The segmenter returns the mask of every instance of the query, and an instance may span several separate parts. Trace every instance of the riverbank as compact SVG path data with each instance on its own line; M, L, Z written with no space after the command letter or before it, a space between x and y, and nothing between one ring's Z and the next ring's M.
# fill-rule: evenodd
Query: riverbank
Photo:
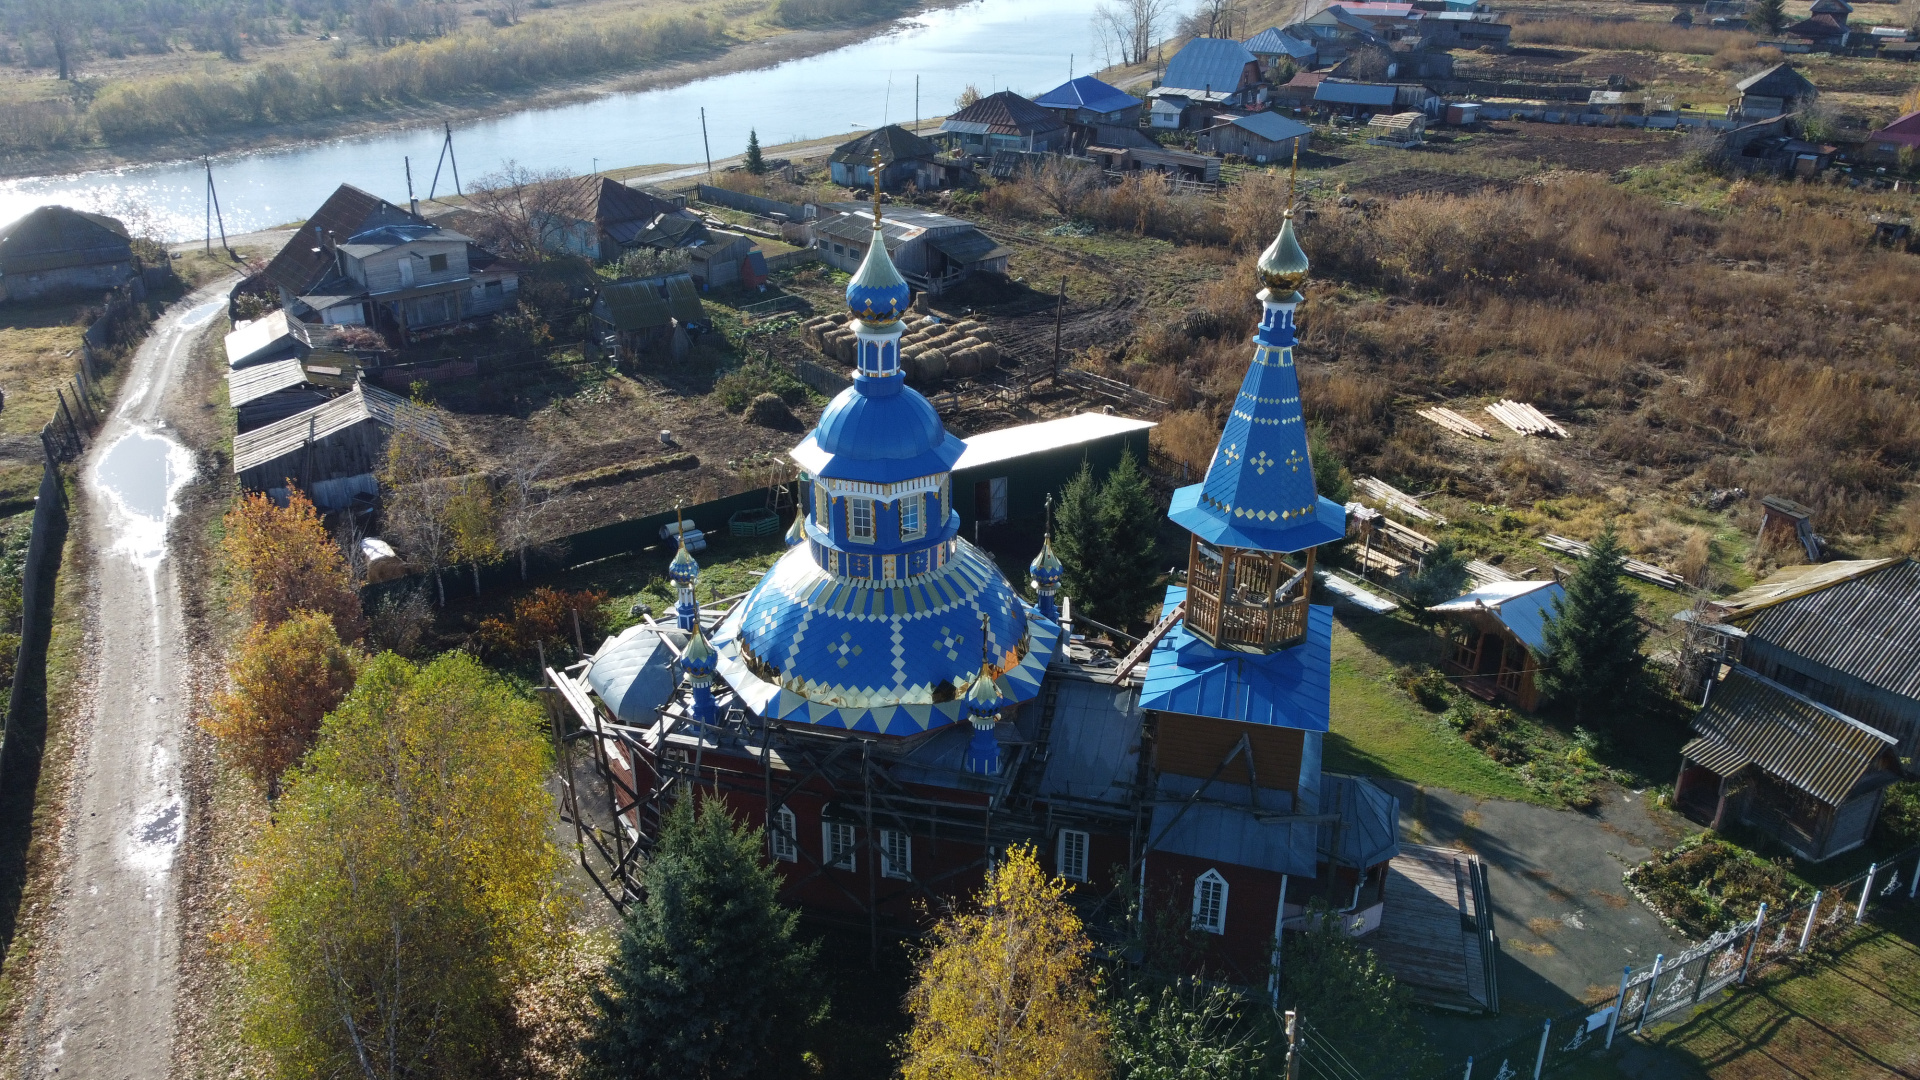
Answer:
M0 179L52 176L302 145L488 119L531 110L555 108L620 94L669 88L719 76L766 68L828 52L898 30L911 18L933 10L960 6L968 0L930 0L884 23L782 31L768 37L741 41L712 56L587 78L498 92L475 92L441 101L388 107L353 115L113 147L27 153L0 157Z

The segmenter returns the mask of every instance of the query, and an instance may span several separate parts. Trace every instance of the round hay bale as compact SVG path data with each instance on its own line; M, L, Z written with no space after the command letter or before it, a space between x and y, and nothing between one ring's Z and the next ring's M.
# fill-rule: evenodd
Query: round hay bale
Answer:
M912 345L906 345L901 348L900 353L903 363L912 360L921 354L923 350L922 346Z
M850 335L840 338L835 342L834 355L841 363L851 366L856 362L857 346L857 339Z
M947 370L947 360L944 354L936 350L928 350L917 355L907 366L909 378L917 386L932 386L937 384L945 377Z
M998 367L1003 358L1002 350L995 344L988 342L978 347L975 351L979 355L983 370L990 370Z
M978 321L970 319L965 319L951 324L954 328L964 333L971 333L981 328L981 324Z
M949 375L960 378L967 378L977 375L981 370L979 357L974 350L968 349L949 353L947 368Z
M960 351L976 349L984 343L977 338L969 335L962 338L951 347L955 350Z

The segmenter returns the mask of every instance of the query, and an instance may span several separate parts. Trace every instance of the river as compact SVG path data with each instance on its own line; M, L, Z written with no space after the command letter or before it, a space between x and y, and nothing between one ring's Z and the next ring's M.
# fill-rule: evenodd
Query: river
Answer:
M707 136L716 159L740 153L752 129L764 145L824 137L915 119L917 75L920 116L944 115L966 85L1036 94L1102 65L1094 61L1093 0L978 0L960 6L918 14L853 45L768 68L725 74L669 88L617 94L561 107L508 113L455 126L453 143L463 182L514 159L527 166L585 174L596 169L703 161L700 109L706 109ZM417 193L426 197L444 134L435 126L215 157L213 170L226 230L235 235L306 217L340 182L350 183L396 201L406 198L405 158L411 157ZM199 238L206 229L206 176L197 160L0 181L0 222L10 222L39 204L57 202L83 209L148 217L155 232L171 242ZM439 192L453 190L450 168L439 177Z

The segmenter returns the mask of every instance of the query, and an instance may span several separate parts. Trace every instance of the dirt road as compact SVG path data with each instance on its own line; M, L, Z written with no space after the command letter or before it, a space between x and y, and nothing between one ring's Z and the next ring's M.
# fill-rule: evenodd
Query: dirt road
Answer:
M22 1076L164 1080L171 1055L180 919L175 857L185 832L187 812L181 781L182 741L188 715L186 648L178 575L167 555L167 526L175 515L174 496L192 473L192 456L167 434L170 396L197 336L217 322L230 281L203 288L166 311L136 355L114 410L82 465L82 497L87 504L81 540L94 554L86 642L89 715L78 718L70 825L62 844L68 874L56 902L54 928L20 1028Z

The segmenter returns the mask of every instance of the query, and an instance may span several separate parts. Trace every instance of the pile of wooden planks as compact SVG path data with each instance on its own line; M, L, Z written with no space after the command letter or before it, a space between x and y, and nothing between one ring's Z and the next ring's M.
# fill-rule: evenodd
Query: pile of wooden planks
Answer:
M1354 482L1355 491L1363 497L1415 519L1443 526L1447 523L1445 518L1423 507L1412 497L1373 477L1362 477Z
M1492 432L1475 422L1450 409L1441 406L1418 410L1418 414L1446 430L1468 437L1483 439L1493 439Z
M1566 429L1529 404L1502 399L1498 403L1486 406L1485 410L1510 429L1521 435L1549 435L1560 438L1568 438L1569 434Z
M1681 590L1686 588L1685 580L1673 573L1657 566L1636 559L1628 558L1623 560L1623 570L1631 576L1668 589ZM1539 539L1538 543L1543 547L1584 559L1591 555L1591 545L1555 534L1547 534Z
M1465 564L1466 571L1477 587L1493 582L1516 580L1514 576L1499 568L1480 560L1472 560Z

